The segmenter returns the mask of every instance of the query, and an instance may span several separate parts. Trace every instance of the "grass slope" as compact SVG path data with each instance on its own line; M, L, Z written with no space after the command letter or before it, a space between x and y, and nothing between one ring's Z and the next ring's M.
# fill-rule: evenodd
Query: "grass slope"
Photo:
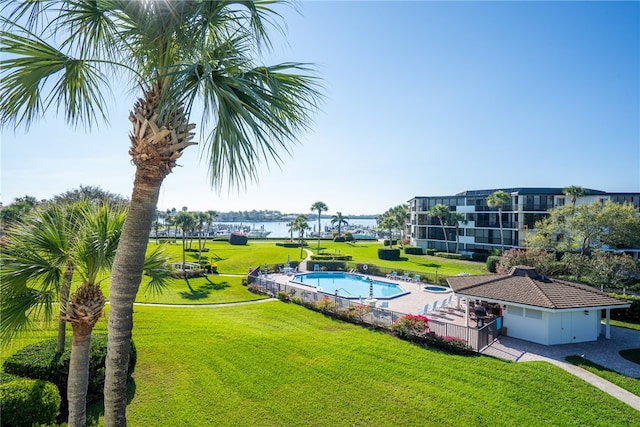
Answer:
M333 320L298 306L276 302L267 303L230 307L186 309L137 307L134 337L139 350L135 394L128 408L129 425L234 426L272 426L295 425L333 426L446 425L454 426L573 425L634 425L638 412L555 366L541 362L517 364L486 357L460 357L423 349L383 334Z

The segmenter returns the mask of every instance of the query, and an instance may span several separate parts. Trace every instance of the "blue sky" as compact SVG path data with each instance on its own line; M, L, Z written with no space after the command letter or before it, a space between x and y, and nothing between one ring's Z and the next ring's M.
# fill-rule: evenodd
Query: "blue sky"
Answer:
M198 147L189 148L174 173L166 179L160 194L159 209L187 207L191 210L236 210L268 209L306 213L313 202L320 200L328 205L329 213L378 214L415 196L454 194L466 190L508 187L562 187L574 185L608 191L639 192L640 184L640 2L440 2L316 1L300 3L300 15L289 8L279 9L285 18L286 39L273 33L274 51L264 62L298 61L315 63L324 87L325 99L313 125L280 166L261 167L259 183L249 184L246 190L212 191ZM128 112L135 99L116 90L109 125L88 132L71 130L53 113L27 130L3 130L1 199L4 205L25 194L44 199L82 185L92 185L130 197L134 171L128 156Z

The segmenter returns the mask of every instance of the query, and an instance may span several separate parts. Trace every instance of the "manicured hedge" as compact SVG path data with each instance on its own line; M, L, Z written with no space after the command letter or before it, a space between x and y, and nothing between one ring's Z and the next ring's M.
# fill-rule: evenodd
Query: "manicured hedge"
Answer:
M378 251L378 257L379 259L388 260L399 260L400 258L400 249L396 248L391 249L389 248L379 248Z
M622 309L616 309L611 311L611 318L622 321L626 321L636 323L640 322L640 297L630 295L616 294L610 294L615 297L631 304L631 307ZM605 314L605 310L603 310L603 315Z
M405 254L419 255L423 255L424 253L423 249L420 247L409 246L405 246L404 250Z
M471 258L473 261L480 262L486 262L489 256L489 253L473 252Z
M339 254L319 254L315 255L312 255L311 258L313 260L331 260L331 261L335 260L348 261L352 260L352 256L351 255Z
M57 344L56 338L29 345L21 349L4 361L3 368L5 372L22 377L50 381L56 385L62 398L62 412L66 414L67 406L66 402L68 373L71 348L71 337L67 337L65 351L60 355L56 354ZM93 335L91 341L89 371L89 381L87 393L87 402L91 403L102 399L105 375L105 363L107 348L107 335ZM128 371L130 376L134 373L137 357L137 351L132 340L131 346Z
M312 269L316 263L318 265L321 271L346 271L347 267L345 261L335 260L317 260L312 263L308 261L307 269Z
M385 239L383 242L383 246L390 246L390 241L389 239ZM393 239L391 242L392 245L397 245L398 242L397 239Z
M61 396L57 387L49 381L21 378L9 382L0 384L0 390L1 426L23 427L30 427L34 425L47 425L54 424L60 408Z
M436 250L431 248L429 248L425 250L425 254L430 256L434 256L436 252Z
M435 256L448 259L454 259L459 260L466 259L469 258L465 255L457 253L439 252L435 252Z
M346 241L346 237L344 236L335 236L333 239L334 242L344 242Z
M246 245L248 241L248 237L246 235L234 232L230 234L228 240L229 244L234 245Z

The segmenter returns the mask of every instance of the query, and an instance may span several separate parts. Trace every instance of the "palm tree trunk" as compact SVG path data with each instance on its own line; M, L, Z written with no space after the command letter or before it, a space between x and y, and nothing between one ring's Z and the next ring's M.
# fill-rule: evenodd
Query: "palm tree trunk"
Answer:
M91 334L93 327L85 324L73 323L73 336L68 377L67 394L69 409L68 423L69 427L84 427L86 424L86 396L88 387Z
M446 247L446 251L449 252L449 243L446 232L446 228L445 227L442 218L439 219L443 231L443 235L445 242Z
M69 298L71 285L74 271L72 266L68 266L64 274L64 282L60 290L60 296L59 319L58 325L57 348L57 353L62 353L65 347L66 331L66 309Z
M105 410L104 421L106 427L119 426L126 426L126 398L129 355L133 324L133 305L142 277L145 252L162 181L164 177L145 170L138 166L130 204L112 269L110 288L110 307L108 323L108 348L106 362L104 396Z
M501 252L504 252L504 245L503 226L502 216L501 213L501 209L498 209L499 221L500 232L501 244Z

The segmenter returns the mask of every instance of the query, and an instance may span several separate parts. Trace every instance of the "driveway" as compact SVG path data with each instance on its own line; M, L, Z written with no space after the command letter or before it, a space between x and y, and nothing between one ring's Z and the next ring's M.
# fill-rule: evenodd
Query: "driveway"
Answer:
M640 410L640 397L633 394L583 369L566 362L565 357L571 355L578 355L607 368L627 376L640 379L640 366L623 358L618 354L620 350L635 348L640 348L640 331L633 330L611 326L611 339L604 339L604 324L603 331L598 341L581 343L547 346L509 337L501 337L481 352L483 354L517 362L536 361L546 361L560 367L577 376L635 408Z

